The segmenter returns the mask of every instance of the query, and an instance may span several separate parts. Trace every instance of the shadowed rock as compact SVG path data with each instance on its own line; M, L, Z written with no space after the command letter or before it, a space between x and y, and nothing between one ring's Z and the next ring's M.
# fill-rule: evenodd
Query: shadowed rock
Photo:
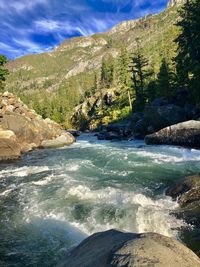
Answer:
M167 267L196 267L200 266L200 260L194 253L182 244L171 238L163 236L159 234L152 233L140 234L127 233L114 230L110 230L108 231L94 234L85 240L68 254L65 261L56 267L112 267L140 267L144 266Z
M193 148L200 148L200 121L191 120L185 122L176 124L165 128L155 133L146 136L145 139L146 144L150 145L151 144L155 144L159 145L163 144L168 145L172 145L183 146Z

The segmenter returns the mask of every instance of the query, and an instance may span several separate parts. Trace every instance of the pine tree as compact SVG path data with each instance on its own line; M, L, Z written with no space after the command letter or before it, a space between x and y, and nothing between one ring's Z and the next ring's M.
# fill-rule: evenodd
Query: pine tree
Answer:
M172 73L170 70L169 65L166 60L165 58L163 59L162 60L160 70L157 77L157 96L160 97L165 97L169 100L172 97L173 93L173 78Z
M95 73L94 76L93 84L91 90L91 94L93 95L97 92L98 88L98 84L97 73Z
M138 50L133 56L131 60L131 67L130 65L131 71L132 87L135 93L135 102L134 106L135 110L139 111L144 109L145 104L146 100L146 95L145 91L147 83L147 79L151 76L152 76L152 70L151 72L148 68L148 61L142 54L140 49L138 49Z
M175 60L177 67L177 72L180 85L184 86L190 90L192 94L193 99L200 103L200 29L200 0L188 0L180 12L181 19L177 24L180 29L180 33L178 37L175 41L177 42L178 46L178 52Z
M5 67L5 63L6 64L8 60L7 59L4 55L0 55L0 92L3 92L5 85L6 76L10 73L8 71Z
M117 72L117 77L116 77L118 80L117 84L120 90L120 104L121 106L125 106L129 104L131 109L132 109L132 104L129 100L131 83L131 77L129 68L130 62L130 58L126 49L125 48L121 48L121 52L119 57L117 67L118 65Z
M112 86L114 78L114 61L113 57L109 56L111 57L107 58L108 59L103 58L101 67L101 71L100 84L101 88L110 88Z
M151 80L147 85L146 90L146 98L148 103L150 103L155 99L157 95L156 96L156 91L157 87L156 82L155 80Z

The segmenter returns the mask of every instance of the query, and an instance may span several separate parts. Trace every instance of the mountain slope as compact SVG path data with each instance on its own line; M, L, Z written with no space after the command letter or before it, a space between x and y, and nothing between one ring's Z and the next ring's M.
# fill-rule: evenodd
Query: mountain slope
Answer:
M100 68L102 60L105 56L111 55L112 57L117 58L120 52L121 47L125 46L130 53L134 52L136 45L136 40L140 39L140 44L146 57L149 58L149 62L155 69L156 73L160 65L160 61L162 57L172 58L175 54L176 46L173 41L177 34L178 30L174 24L178 19L177 6L178 1L171 0L167 9L162 13L155 15L150 15L137 20L123 22L116 26L106 33L97 34L87 37L83 37L73 38L65 41L51 52L34 55L25 56L8 63L8 67L10 71L6 89L22 97L25 102L31 106L36 105L34 95L36 96L38 102L45 101L48 95L51 99L54 94L64 93L63 98L68 101L66 106L65 115L71 112L73 108L79 101L81 95L91 87L93 82L94 72ZM34 97L31 99L28 97L30 94Z

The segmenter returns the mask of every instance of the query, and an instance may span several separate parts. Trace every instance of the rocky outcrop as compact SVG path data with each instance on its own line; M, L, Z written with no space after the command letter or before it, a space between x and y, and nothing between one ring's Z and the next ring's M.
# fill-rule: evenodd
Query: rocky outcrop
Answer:
M181 233L181 237L186 244L200 257L200 175L198 174L181 179L171 186L166 190L166 194L170 196L175 200L177 200L180 205L180 209L176 211L176 216L183 220L187 223L189 227L182 229Z
M104 140L105 139L109 140L109 137L111 140L113 135L118 135L118 139L130 138L134 138L143 139L147 135L155 132L167 126L177 123L185 121L194 115L188 114L186 109L173 104L168 104L165 100L157 99L151 105L147 106L143 112L138 112L134 113L123 123L111 123L106 126L104 130L99 133L99 138L103 139L103 136L105 136ZM193 114L196 116L196 113Z
M94 130L98 128L101 123L100 116L101 118L101 106L103 106L105 110L106 108L111 106L115 101L118 94L117 90L111 89L105 89L101 91L103 92L98 92L94 94L94 95L87 98L82 104L78 105L75 109L75 111L71 119L73 125L74 125L81 130L85 130L89 129L90 130Z
M19 144L18 145L16 136L13 131L9 131L9 130L6 131L0 130L0 161L9 160L14 160L20 158L21 152L21 148Z
M168 4L168 7L172 7L181 5L185 3L187 1L185 0L170 0Z
M1 141L0 152L0 159L12 159L19 158L21 153L23 153L37 147L41 147L41 143L45 140L50 140L55 139L60 137L58 136L65 136L65 141L62 145L68 145L74 142L75 140L71 134L64 132L58 124L49 119L45 120L34 111L29 109L22 101L12 94L8 92L4 92L6 93L0 94L0 137ZM60 142L59 146L62 144Z
M170 196L174 199L178 199L179 204L183 207L195 202L195 201L199 201L199 206L200 204L200 175L193 175L195 176L190 176L182 179L177 182L173 185L167 189L166 194Z
M160 144L183 146L193 148L200 148L200 121L190 120L192 121L188 121L170 126L163 129L155 133L146 136L145 139L146 144L155 144L162 145Z
M196 267L200 266L200 260L194 253L182 244L171 238L158 234L153 233L139 234L127 233L114 230L104 232L95 234L86 239L78 246L70 252L68 254L65 261L56 267L95 267L127 266L132 267L146 266L163 267Z

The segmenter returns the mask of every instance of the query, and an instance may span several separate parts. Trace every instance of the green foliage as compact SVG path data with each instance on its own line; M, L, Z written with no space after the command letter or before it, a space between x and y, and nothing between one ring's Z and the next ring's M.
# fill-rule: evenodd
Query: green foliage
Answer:
M177 25L180 29L180 33L178 37L175 41L177 42L178 46L177 56L175 57L175 61L177 65L177 73L179 81L179 84L184 86L190 90L192 98L196 103L200 104L200 44L200 0L192 0L187 2L183 7L180 12L180 16L181 18Z
M140 49L138 49L138 50L133 56L131 59L131 67L130 65L131 71L131 78L133 83L132 87L135 93L136 100L135 98L135 100L134 107L136 111L140 111L143 110L146 102L145 90L147 83L148 79L152 76L152 71L149 69L148 60L145 58Z
M175 75L170 69L169 65L164 57L161 64L160 70L157 77L157 96L160 97L165 97L169 100L171 99L174 94L174 85L176 76Z
M114 77L114 61L113 57L109 56L107 59L103 58L101 68L100 85L101 88L110 88L112 86Z
M124 119L130 112L132 103L134 111L142 111L146 104L150 103L157 97L164 97L169 100L173 98L178 87L184 86L190 90L191 99L200 105L200 5L199 0L190 0L178 14L177 7L172 7L157 15L145 17L132 26L126 31L119 25L111 33L97 34L91 36L91 45L81 46L82 38L75 38L69 41L65 42L52 53L44 53L39 55L27 56L17 60L13 64L14 71L10 74L8 88L24 98L27 104L31 105L40 114L45 118L50 117L65 126L69 125L69 120L74 108L77 104L94 95L100 95L101 104L93 113L96 117L96 123L107 123L114 120ZM115 103L110 106L104 102L102 91L115 89L118 93ZM77 125L86 126L88 118L80 117ZM88 63L87 67L79 72L79 63ZM175 57L176 68L171 62ZM102 64L98 63L103 54ZM73 77L67 75L72 72ZM32 97L30 98L30 88ZM177 25L173 24L178 21ZM90 67L94 66L95 70ZM172 41L176 38L176 42Z
M122 49L121 47L121 52L117 62L117 67L116 71L117 75L116 74L117 81L117 85L120 91L120 98L119 103L121 107L123 107L127 105L129 105L128 92L130 91L131 83L131 76L129 67L130 63L130 57L126 49L123 47Z
M8 60L7 60L6 56L2 55L0 55L0 92L4 91L6 77L9 73L7 69L5 68L5 64L6 64Z
M46 82L43 83L43 88L46 89L53 85L53 81L48 79L44 81Z

